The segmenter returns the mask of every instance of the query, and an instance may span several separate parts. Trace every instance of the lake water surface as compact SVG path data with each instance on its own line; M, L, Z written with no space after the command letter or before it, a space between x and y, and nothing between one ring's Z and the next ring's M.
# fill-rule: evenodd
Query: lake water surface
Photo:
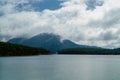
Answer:
M111 56L95 55L42 55L42 56L24 57L1 57L0 60L0 80L120 80L120 56L115 56L109 55Z

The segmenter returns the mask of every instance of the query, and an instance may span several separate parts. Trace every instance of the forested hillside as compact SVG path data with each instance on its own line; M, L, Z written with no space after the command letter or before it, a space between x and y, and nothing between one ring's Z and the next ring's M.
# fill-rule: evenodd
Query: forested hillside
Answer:
M110 49L96 48L68 48L70 49L65 49L58 51L58 54L76 54L89 55L120 55L120 49Z
M13 44L9 43L0 42L0 56L23 56L36 55L48 54L48 51L44 49L36 48L26 46Z

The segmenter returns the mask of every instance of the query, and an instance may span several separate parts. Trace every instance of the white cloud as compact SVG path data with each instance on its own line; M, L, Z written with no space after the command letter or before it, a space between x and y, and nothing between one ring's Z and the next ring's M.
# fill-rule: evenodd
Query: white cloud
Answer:
M86 11L87 5L85 4L85 0L67 0L61 4L63 7L57 10L51 11L53 10L45 10L41 12L33 12L35 11L29 12L26 11L18 12L16 14L16 10L14 8L14 4L11 4L11 7L7 8L9 7L2 9L6 11L6 15L0 17L0 34L4 40L7 35L7 39L15 37L19 37L23 36L26 37L26 36L30 37L37 34L46 32L51 33L59 34L60 35L65 39L69 39L78 43L82 44L98 46L105 47L113 48L114 47L120 47L119 43L120 37L120 1L116 0L104 0L104 2L103 6L97 6L93 11L87 10ZM14 0L10 0L11 2ZM22 0L23 2L26 0ZM11 14L9 13L14 12Z

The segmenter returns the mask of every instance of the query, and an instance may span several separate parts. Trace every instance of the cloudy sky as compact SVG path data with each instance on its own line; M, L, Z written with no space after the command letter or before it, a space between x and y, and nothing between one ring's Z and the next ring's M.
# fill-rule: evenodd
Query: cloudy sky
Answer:
M109 48L115 48L120 47L120 1L118 0L0 0L0 41L6 41L12 38L19 37L28 37L28 38L41 33L52 33L60 35L63 39L69 39L77 43L85 45L97 46Z

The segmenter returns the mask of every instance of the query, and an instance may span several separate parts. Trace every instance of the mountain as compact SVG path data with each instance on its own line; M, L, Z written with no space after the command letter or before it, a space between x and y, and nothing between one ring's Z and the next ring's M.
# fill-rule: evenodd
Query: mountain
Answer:
M44 49L36 48L26 46L14 44L2 42L0 42L0 56L24 56L37 55L44 54L48 54L48 51Z
M69 40L63 40L62 45L62 49L71 48L101 48L99 47L93 46L81 45L75 43Z
M8 42L16 44L22 44L22 42L26 39L24 38L15 38L8 41Z
M33 47L43 48L48 50L52 52L52 53L55 52L56 52L62 49L71 48L82 48L91 47L95 47L93 46L79 45L69 40L63 40L62 42L60 36L54 34L42 33L44 34L40 34L35 36L28 39L20 38L15 38L8 41L8 42L13 43L25 45ZM96 46L95 48L97 48Z
M8 41L10 43L20 44L29 46L33 47L42 48L49 50L52 52L59 50L61 47L60 37L57 35L50 34L44 33L45 34L40 34L35 36L28 39L20 38L15 38Z

